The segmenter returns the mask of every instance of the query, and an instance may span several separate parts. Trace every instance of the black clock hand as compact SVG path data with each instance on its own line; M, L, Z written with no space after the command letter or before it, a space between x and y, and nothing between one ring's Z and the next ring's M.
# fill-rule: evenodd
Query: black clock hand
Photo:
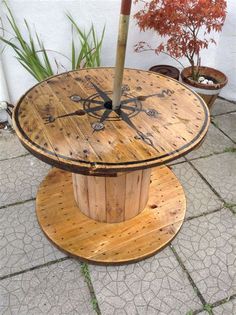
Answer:
M100 96L104 101L105 102L112 102L112 101L107 94L103 91L96 85L91 81L90 82L94 88Z
M82 98L78 95L74 95L70 97L73 102L78 102L76 103L81 102L87 102L95 104L104 104L104 102L102 101L90 99L86 99Z
M174 92L172 90L168 89L164 90L162 90L161 93L156 93L148 95L142 95L132 98L121 101L121 106L125 104L127 104L131 102L134 102L139 100L140 101L144 101L149 98L152 97L156 96L162 98L166 96L166 95L169 96L173 94Z
M98 106L91 108L85 109L86 113L92 113L100 110L104 110L104 106L102 105L103 106Z
M65 114L59 116L53 117L54 116L50 116L45 119L46 121L45 125L46 124L48 124L53 122L57 119L71 116L77 116L75 115L81 116L85 115L85 111L83 110L78 110L76 111L71 113Z
M108 110L105 110L100 119L99 123L103 123L109 116L112 111L107 109Z
M140 138L147 144L151 146L159 153L159 151L155 148L153 143L152 140L140 131L137 128L132 122L126 113L121 110L123 109L118 109L116 112L122 119L125 122L133 129L134 129Z

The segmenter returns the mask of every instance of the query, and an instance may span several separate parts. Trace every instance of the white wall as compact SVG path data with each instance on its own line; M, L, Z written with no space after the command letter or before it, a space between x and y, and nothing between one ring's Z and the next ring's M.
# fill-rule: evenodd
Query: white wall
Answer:
M81 27L89 27L91 22L95 24L97 31L101 32L104 24L106 24L106 30L102 54L102 64L106 66L114 66L118 21L120 6L120 0L9 0L8 2L18 23L23 30L23 19L26 18L30 25L34 25L43 40L45 44L46 48L56 50L68 55L70 54L70 38L71 40L70 26L65 16L65 12L70 12L74 16ZM236 63L236 5L235 0L228 0L228 14L224 29L221 35L216 37L219 44L216 46L212 45L209 49L202 54L202 64L215 67L226 73L229 78L229 84L224 90L221 95L232 100L236 100L236 77L235 73ZM156 56L153 52L135 53L133 48L134 44L141 40L147 40L153 43L157 42L156 36L151 32L140 33L133 19L131 21L127 53L126 66L137 68L146 69L155 64L162 64L166 63L178 66L175 61L164 55ZM11 49L6 49L3 55L3 61L12 102L15 103L22 94L36 82L20 65L14 57ZM67 61L61 56L56 56L60 61L68 66ZM4 16L5 7L1 4L0 10L1 16ZM133 13L138 7L133 5Z

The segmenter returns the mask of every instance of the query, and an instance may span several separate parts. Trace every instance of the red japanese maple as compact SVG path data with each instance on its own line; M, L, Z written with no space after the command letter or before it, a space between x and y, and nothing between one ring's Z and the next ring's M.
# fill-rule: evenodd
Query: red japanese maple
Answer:
M167 37L166 41L161 43L154 49L156 53L165 52L175 58L186 57L192 66L193 79L196 79L196 75L195 66L200 64L200 58L199 54L202 49L208 48L209 43L215 43L214 39L208 35L213 31L220 32L224 23L226 15L226 0L153 0L149 1L139 0L134 1L144 3L144 7L139 11L134 16L140 29L144 31L149 29L157 32L162 37ZM136 46L135 50L139 52L148 49L152 49L148 43L144 42L139 42Z

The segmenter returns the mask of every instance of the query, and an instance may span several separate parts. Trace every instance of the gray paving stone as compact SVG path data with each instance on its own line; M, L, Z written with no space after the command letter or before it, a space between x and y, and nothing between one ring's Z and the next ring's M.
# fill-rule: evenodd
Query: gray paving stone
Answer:
M28 156L20 157L15 159L0 161L0 206L7 205L15 202L22 201L35 197L39 184L47 173L50 166L42 162L30 155L26 155Z
M1 259L0 264L0 277L8 274L13 273L55 260L66 256L51 245L41 230L38 224L35 212L35 202L28 202L26 203L1 209L0 210L0 255Z
M196 168L197 168L210 184L220 195L228 203L236 203L236 153L226 153L222 154L216 155L203 159L193 160L192 162Z
M214 315L235 315L236 313L236 299L232 300L221 305L213 309Z
M20 143L16 135L11 133L1 132L0 130L0 160L17 157L22 155L28 153Z
M235 237L236 217L227 209L220 210L221 211L194 219L184 223L180 233L177 236L173 242L173 245L194 281L207 303L212 303L226 298L235 293L236 287L236 276L235 272L236 266L236 246Z
M63 262L58 263L39 269L25 273L0 281L0 315L56 315L67 314L74 315L86 315L95 314L90 303L90 295L86 284L80 270L80 266L78 262L72 260L68 260Z
M194 169L187 163L182 163L184 164L175 165L171 167L183 186L186 195L187 201L187 209L186 218L194 216L220 208L222 206L222 202L219 199L211 190Z
M233 111L236 111L236 104L232 103L222 99L218 98L215 103L212 111L212 115L217 115Z
M225 114L227 115L218 116L214 117L213 120L219 128L227 134L232 140L236 142L236 111L235 113Z
M218 129L213 125L211 123L206 137L205 140L202 145L198 148L190 152L186 157L188 159L192 159L212 155L210 154L222 152L227 149L232 147L236 148L236 145L229 139Z
M189 282L185 274L179 265L172 252L169 248L166 248L155 256L135 264L120 266L89 266L92 281L101 311L103 315L121 315L125 314L132 315L182 315L187 313L191 309L199 309L201 304L197 296Z

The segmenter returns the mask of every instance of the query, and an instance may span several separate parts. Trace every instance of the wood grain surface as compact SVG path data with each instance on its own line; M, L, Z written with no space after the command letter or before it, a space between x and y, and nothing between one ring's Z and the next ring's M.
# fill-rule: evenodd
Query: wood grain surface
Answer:
M80 211L94 220L102 222L113 223L121 222L129 219L140 213L145 208L148 199L150 183L151 169L145 169L136 171L118 174L114 177L89 176L72 173L74 196Z
M38 192L36 202L36 210L39 223L46 236L60 249L71 255L90 262L105 264L117 264L134 262L150 256L154 254L174 238L183 223L186 209L186 202L184 192L182 187L178 180L168 167L157 167L153 172L151 176L151 183L148 203L143 211L133 218L121 223L106 223L98 222L89 218L80 211L74 199L72 181L72 175L68 172L63 171L55 168L51 170L41 185Z
M50 78L38 84L27 92L20 100L15 108L13 116L13 123L17 134L23 144L29 151L40 159L59 168L73 172L90 175L113 174L119 172L136 170L157 166L178 158L195 148L205 137L209 124L209 112L203 100L196 94L180 83L170 78L151 72L129 69L125 69L123 85L122 105L119 113L109 109L109 100L112 96L112 87L114 75L114 68L99 68L95 69L86 69L64 73ZM95 130L101 127L100 131Z

